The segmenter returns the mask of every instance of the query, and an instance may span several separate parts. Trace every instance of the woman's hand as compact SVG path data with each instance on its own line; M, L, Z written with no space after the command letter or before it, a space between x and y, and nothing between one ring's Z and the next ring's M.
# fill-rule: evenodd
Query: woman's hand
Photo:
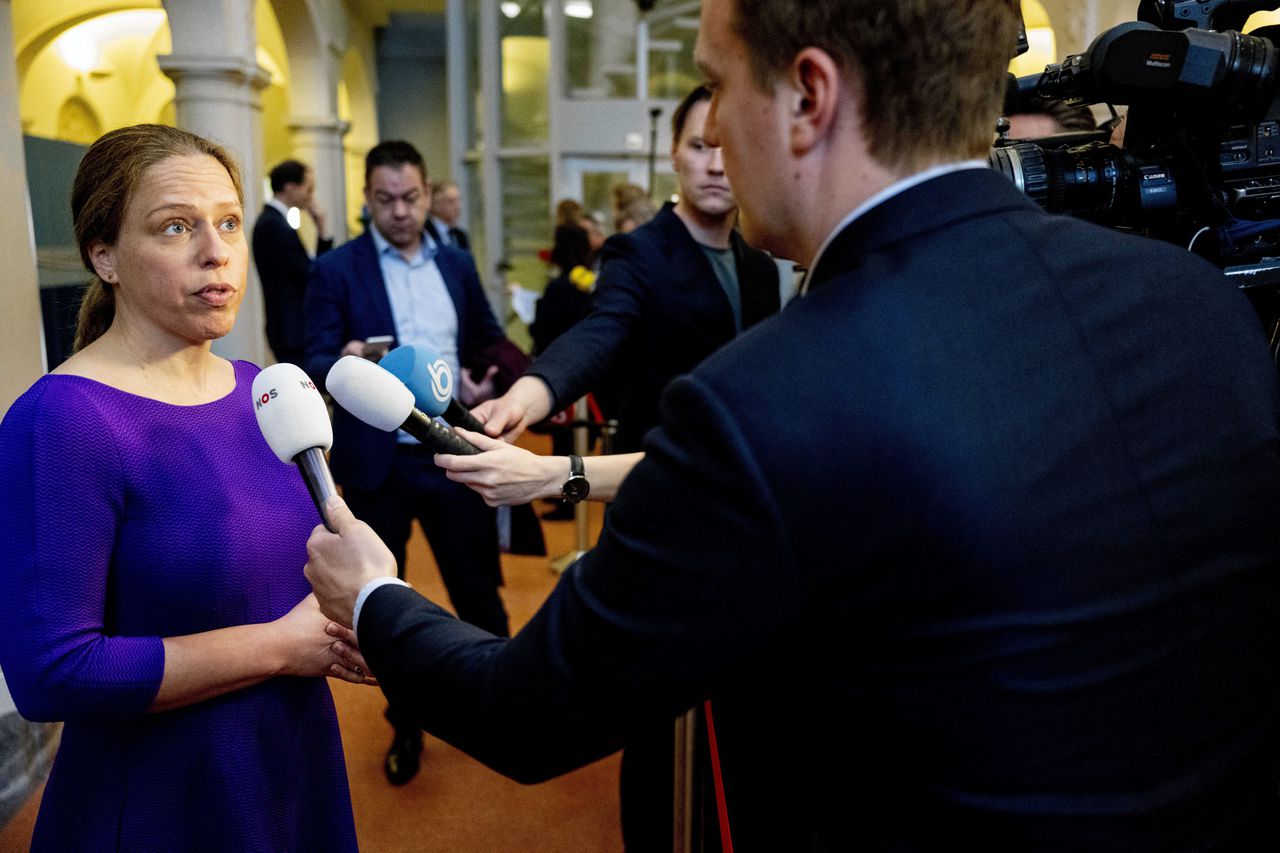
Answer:
M526 503L538 498L556 497L560 495L560 486L569 475L569 464L567 458L539 456L526 450L479 433L457 429L458 434L483 452L468 456L441 454L435 456L435 463L445 470L449 479L466 484L482 496L488 506L515 505Z
M290 612L273 623L279 634L285 654L284 675L311 677L331 676L356 684L377 684L376 679L369 673L367 664L359 652L354 633L349 629L330 620L322 614L316 596L312 593L302 600Z

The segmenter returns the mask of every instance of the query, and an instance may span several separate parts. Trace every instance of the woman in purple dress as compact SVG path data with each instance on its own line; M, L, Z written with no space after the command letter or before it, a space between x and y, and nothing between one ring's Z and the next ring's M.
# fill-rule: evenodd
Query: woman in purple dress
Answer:
M15 402L0 426L0 475L7 497L0 527L0 621L6 628L0 663L20 713L32 720L66 720L31 845L36 851L349 851L357 847L336 715L325 676L369 683L351 633L322 616L303 575L306 538L318 519L299 474L273 456L255 423L250 388L258 367L214 356L210 343L231 329L246 286L247 258L239 170L224 149L179 129L142 125L104 135L86 154L74 184L72 206L81 257L94 275L81 308L76 354Z

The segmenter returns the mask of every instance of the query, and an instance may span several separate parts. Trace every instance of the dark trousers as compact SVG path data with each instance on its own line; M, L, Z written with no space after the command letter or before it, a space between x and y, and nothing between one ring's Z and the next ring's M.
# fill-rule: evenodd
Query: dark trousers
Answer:
M452 605L459 618L499 636L509 636L508 618L497 588L502 585L495 512L470 487L450 481L432 459L432 454L418 445L400 445L391 476L381 489L367 491L344 488L344 498L355 515L370 525L395 556L398 576L404 579L406 552L412 521L417 518L435 558ZM418 727L390 706L386 715L398 731Z
M654 725L631 737L623 751L620 772L621 826L625 849L629 853L666 853L673 848L675 751L675 725L673 721ZM700 708L696 711L693 749L692 812L685 817L690 821L694 852L718 853L722 850L705 718Z

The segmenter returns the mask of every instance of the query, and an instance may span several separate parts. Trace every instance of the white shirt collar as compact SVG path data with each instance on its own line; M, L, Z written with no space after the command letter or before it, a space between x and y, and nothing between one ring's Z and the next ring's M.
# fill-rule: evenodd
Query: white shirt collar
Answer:
M985 160L974 159L937 165L911 175L892 184L870 197L841 220L825 239L809 265L797 294L802 296L807 292L812 272L817 269L823 254L836 237L854 221L885 201L913 187L946 174L971 169L989 169L991 165Z
M368 230L374 242L376 253L380 256L389 250L399 253L380 232L371 221ZM438 249L437 245L425 228L422 233L423 244L421 250L422 255L429 260L433 259Z
M287 220L290 207L273 195L266 203L281 213Z

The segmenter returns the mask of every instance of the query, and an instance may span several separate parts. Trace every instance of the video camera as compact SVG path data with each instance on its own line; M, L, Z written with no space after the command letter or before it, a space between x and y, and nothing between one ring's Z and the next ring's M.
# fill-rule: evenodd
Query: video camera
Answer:
M1280 286L1280 82L1279 27L1268 27L1247 35L1238 31L1253 12L1280 7L1280 3L1252 0L1142 0L1137 19L1103 32L1086 51L1013 84L1005 111L1011 115L1032 98L1059 99L1075 105L1129 106L1122 147L1106 141L1107 130L1088 143L1064 145L1052 138L1023 141L1000 138L990 155L991 163L1048 210L1072 214L1186 246L1253 285Z

